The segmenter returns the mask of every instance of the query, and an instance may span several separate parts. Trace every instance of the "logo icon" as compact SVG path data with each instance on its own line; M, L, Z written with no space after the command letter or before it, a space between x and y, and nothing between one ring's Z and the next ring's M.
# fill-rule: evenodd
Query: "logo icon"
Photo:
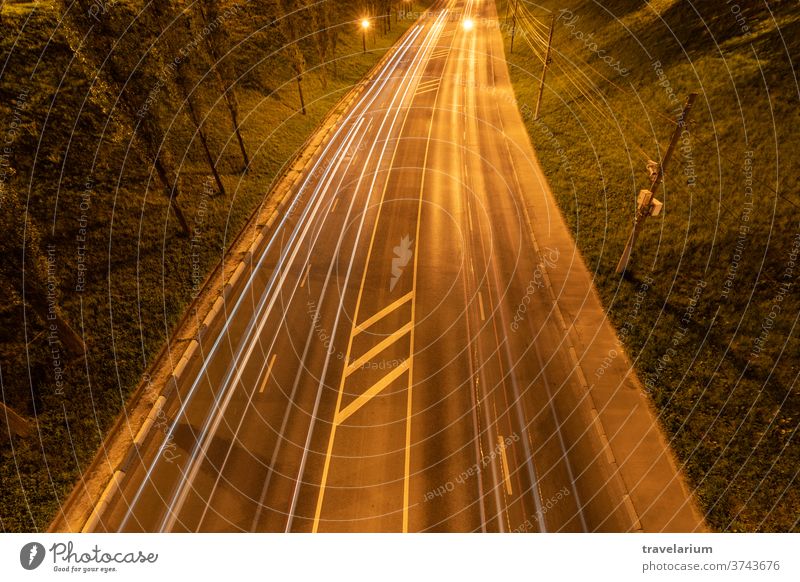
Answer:
M30 542L23 546L20 552L20 562L23 568L27 570L33 570L39 567L43 562L46 553L43 545L37 542Z
M392 267L391 271L392 275L390 282L390 290L392 292L404 270L412 257L413 253L411 249L412 245L412 241L409 235L405 235L400 241L399 245L394 247L393 249L395 257L392 260Z

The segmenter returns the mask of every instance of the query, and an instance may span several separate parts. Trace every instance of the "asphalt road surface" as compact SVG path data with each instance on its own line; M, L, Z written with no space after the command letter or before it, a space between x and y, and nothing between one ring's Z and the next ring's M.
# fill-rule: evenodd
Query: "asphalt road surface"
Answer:
M165 411L165 422L152 432L101 521L106 531L285 531L314 532L487 531L628 531L640 528L635 511L680 515L687 500L654 499L631 510L629 493L601 441L583 381L576 372L563 324L548 290L550 274L583 268L562 222L554 220L546 230L563 229L559 246L539 244L537 227L547 221L527 199L550 196L528 141L511 88L493 2L453 1L438 4L406 33L305 171L289 205L272 227L240 290L228 300L218 326L206 339ZM574 297L592 296L590 279L570 291ZM610 368L605 381L628 375L627 368ZM661 490L661 484L648 482L636 498Z

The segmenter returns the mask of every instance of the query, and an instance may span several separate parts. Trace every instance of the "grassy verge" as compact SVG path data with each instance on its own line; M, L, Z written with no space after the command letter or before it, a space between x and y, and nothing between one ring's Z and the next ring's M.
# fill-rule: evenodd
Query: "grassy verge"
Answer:
M706 3L689 8L681 2L628 0L604 6L590 0L544 1L537 6L523 1L517 39L510 55L510 35L505 35L506 54L519 103L535 108L550 13L555 15L553 53L539 122L526 115L526 125L556 197L592 272L601 296L659 412L659 418L713 528L724 531L797 531L800 505L798 426L800 418L798 315L800 311L798 287L800 236L798 181L800 137L796 131L798 94L790 58L800 50L800 15L786 3ZM646 222L627 276L615 276L615 268L629 232L638 190L648 187L647 159L659 160L675 126L672 121L691 90L700 93L688 127L667 170L666 187L656 196L665 202L663 215ZM502 20L507 3L500 1L497 8Z
M47 3L9 5L3 16L2 56L8 64L1 77L10 99L22 94L20 113L25 130L16 134L11 156L17 171L15 183L42 231L42 248L51 248L58 301L65 314L86 340L88 351L85 360L55 363L40 322L28 312L25 321L20 301L9 300L0 305L0 365L4 402L37 421L33 436L0 443L0 531L44 530L86 465L90 462L107 430L207 275L217 263L255 208L263 201L284 163L302 145L330 109L372 67L413 21L400 20L389 34L370 37L366 55L361 52L361 34L355 26L342 31L337 50L337 77L324 79L319 71L311 70L302 77L308 114L300 115L296 83L264 68L254 71L261 79L245 78L238 92L244 136L252 162L249 173L239 175L240 158L222 102L210 111L207 125L212 143L219 153L227 195L222 197L206 186L209 180L199 145L185 126L177 123L166 138L181 165L182 207L196 234L191 240L180 237L159 188L142 165L104 123L106 117L85 100L90 83L71 65L71 52L57 32L57 18ZM245 42L235 48L238 61L256 63L263 56ZM93 169L82 166L87 152L95 152ZM0 109L3 124L14 114L10 107Z

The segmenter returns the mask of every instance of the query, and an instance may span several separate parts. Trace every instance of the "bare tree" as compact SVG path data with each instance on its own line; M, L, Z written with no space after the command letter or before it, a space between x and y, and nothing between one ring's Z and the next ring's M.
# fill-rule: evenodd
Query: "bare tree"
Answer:
M58 304L57 297L58 280L55 271L54 259L50 262L44 257L41 247L41 238L38 230L28 214L26 206L22 204L11 180L7 180L0 192L0 227L4 235L0 238L0 254L4 258L0 263L0 271L5 282L11 282L14 290L18 292L25 304L30 307L48 329L49 341L53 343L60 342L70 356L79 356L85 353L85 345L82 339L67 322Z
M298 90L301 113L305 115L306 111L302 85L303 75L306 69L306 60L298 43L298 19L302 14L301 9L292 5L294 4L287 0L282 0L281 5L282 13L279 18L280 28L285 40L285 52L290 62L295 78Z
M134 49L142 44L136 37L138 28L131 25L138 21L125 4L119 2L101 18L92 18L97 6L90 0L57 0L64 33L87 77L92 83L91 98L106 115L115 119L117 126L130 136L135 150L146 164L153 168L161 181L164 193L184 235L190 235L191 230L178 202L180 191L177 176L171 156L164 145L164 133L159 114L160 106L158 96L164 85L160 71L148 60L139 61L142 52Z
M223 17L230 12L221 11L220 0L198 0L197 5L204 29L208 33L204 35L204 41L209 55L213 61L212 65L213 73L221 89L242 156L244 173L249 170L250 161L240 129L239 114L239 106L235 88L235 73L227 57L230 51L229 41L223 25Z

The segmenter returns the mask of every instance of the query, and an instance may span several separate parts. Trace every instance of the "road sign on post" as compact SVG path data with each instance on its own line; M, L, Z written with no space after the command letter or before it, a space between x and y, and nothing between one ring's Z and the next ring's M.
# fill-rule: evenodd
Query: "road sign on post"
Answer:
M675 129L668 147L660 164L651 168L649 163L648 168L653 176L650 189L640 191L634 222L625 248L617 266L616 273L621 274L627 269L632 251L642 225L648 216L654 216L660 213L663 204L655 199L653 194L657 189L663 179L665 167L669 160L686 125L686 120L696 98L697 93L690 93L681 113L677 119Z

